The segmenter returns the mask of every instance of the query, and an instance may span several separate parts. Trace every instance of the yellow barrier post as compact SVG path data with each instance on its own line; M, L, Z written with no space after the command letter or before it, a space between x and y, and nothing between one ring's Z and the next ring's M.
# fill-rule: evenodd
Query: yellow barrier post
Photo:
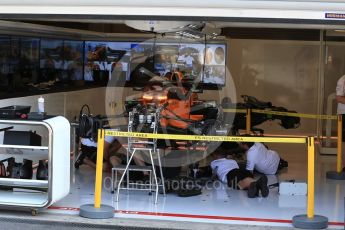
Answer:
M314 201L315 177L315 152L314 145L315 147L314 141L314 137L309 137L308 140L308 177L307 182L308 188L307 193L308 191L307 198L308 198L307 205L307 214L308 218L314 218L314 205L315 199Z
M340 173L341 173L342 169L342 121L342 115L338 115L338 131L337 148L337 172Z
M251 109L247 109L246 116L246 134L250 134L251 132Z
M330 171L326 173L326 177L327 179L340 180L345 180L345 172L342 171L343 164L342 161L342 128L343 124L342 115L338 115L337 132L337 166L336 171Z
M114 208L111 206L105 205L101 205L102 187L103 175L102 177L103 167L104 142L105 133L104 129L98 129L97 150L96 172L95 179L95 187L94 204L91 204L81 205L79 215L83 217L94 219L102 219L113 218L114 216Z
M95 208L100 208L101 204L102 183L102 178L103 164L104 144L104 130L99 130L98 136L99 136L97 147L97 158L96 171L95 186L94 205Z
M314 192L315 186L315 144L314 137L308 137L308 177L307 182L308 186L307 197L307 215L297 215L293 217L292 223L295 228L310 229L324 229L328 227L328 218L323 216L317 215L314 214L315 190Z

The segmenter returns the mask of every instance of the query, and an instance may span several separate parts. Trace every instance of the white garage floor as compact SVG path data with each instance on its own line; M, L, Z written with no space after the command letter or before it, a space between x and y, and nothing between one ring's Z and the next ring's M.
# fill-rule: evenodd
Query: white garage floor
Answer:
M158 204L154 206L153 197L144 191L138 191L122 192L118 204L115 200L114 195L110 193L107 181L103 190L102 203L114 206L116 210L114 216L117 217L172 220L214 223L240 224L274 226L291 226L291 220L294 215L306 214L306 196L286 196L278 195L278 189L271 189L269 198L262 198L248 199L245 191L232 190L221 186L215 189L204 189L202 195L188 198L181 198L169 193L165 198L160 194ZM344 209L345 183L341 181L332 181L325 178L326 171L335 170L335 156L320 156L316 153L316 166L315 213L329 218L331 228L344 229ZM83 165L73 176L72 186L70 195L47 210L47 212L52 212L76 215L81 204L93 203L94 183L94 171ZM269 184L274 183L278 180L296 179L298 181L306 181L307 175L307 161L306 146L299 144L269 144L270 148L275 149L289 162L289 169L276 176L269 176ZM106 173L104 177L110 177Z

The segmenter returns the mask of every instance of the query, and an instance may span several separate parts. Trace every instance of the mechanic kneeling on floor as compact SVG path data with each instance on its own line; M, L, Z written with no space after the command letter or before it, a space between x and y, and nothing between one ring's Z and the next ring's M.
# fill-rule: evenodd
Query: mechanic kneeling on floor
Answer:
M236 189L244 190L248 190L247 194L249 198L253 198L257 197L260 192L262 197L267 197L269 194L269 189L267 185L267 178L265 175L261 176L256 182L253 178L253 174L250 171L240 168L235 160L225 158L227 157L226 150L221 147L218 147L213 154L214 159L211 163L211 167L217 176L219 180L223 182L223 183L227 183L228 187L232 187Z
M104 139L104 156L103 154L105 164L104 165L105 170L109 169L110 167L114 167L126 162L127 158L125 153L117 152L122 146L120 142L114 137L110 136L105 136ZM96 142L90 138L81 138L81 153L75 163L75 168L79 168L80 165L85 164L93 168L96 168L97 152L97 142ZM136 165L145 166L144 160L137 154L133 159ZM148 174L148 172L144 172L144 175Z
M246 169L252 172L255 170L260 173L267 175L274 175L280 170L288 166L288 162L282 159L277 152L273 150L269 150L264 144L256 142L257 143L249 142L240 142L240 147L247 152L247 164Z
M75 163L75 168L79 168L80 165L85 164L93 168L96 168L97 152L97 142L90 138L82 138L81 141L81 153ZM121 145L114 137L110 136L105 136L104 139L104 155L103 155L105 163L104 166L106 168L110 166L109 163L111 163L111 165L117 165L121 163L121 159L123 158L120 153L116 153L121 147Z

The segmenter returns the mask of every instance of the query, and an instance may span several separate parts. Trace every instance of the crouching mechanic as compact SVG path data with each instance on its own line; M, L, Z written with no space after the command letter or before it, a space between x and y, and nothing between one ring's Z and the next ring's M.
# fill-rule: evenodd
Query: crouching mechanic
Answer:
M262 197L267 197L269 194L269 189L267 185L267 177L264 175L256 181L253 178L253 174L249 171L244 169L240 169L236 161L231 159L227 159L226 151L220 147L215 150L213 154L214 159L211 163L211 168L216 174L219 180L223 182L223 183L227 183L228 187L232 187L236 189L244 190L248 190L247 194L249 198L253 198L257 197L260 192Z
M114 137L110 136L104 136L104 153L103 158L105 163L104 165L104 169L111 167L117 166L126 161L126 154L118 152L118 151L122 146L118 140ZM96 168L97 152L97 142L89 138L81 138L81 153L78 157L75 163L75 168L79 168L80 165L85 164L93 168ZM138 155L132 158L136 164L140 166L145 166L144 160Z
M77 168L78 169L80 165L85 164L93 168L96 168L97 152L97 142L90 138L82 138L81 141L81 153L78 157L75 163L75 168ZM109 167L109 163L111 159L115 157L119 158L117 151L121 148L121 145L114 137L110 136L105 136L104 139L104 152L103 156L105 164L104 165L105 168Z
M288 167L288 162L282 159L276 151L270 150L263 144L261 143L255 142L257 143L249 142L244 142L240 144L243 149L247 152L247 163L246 168L247 170L252 172L255 170L260 173L267 175L272 175L276 174L279 170L285 167Z

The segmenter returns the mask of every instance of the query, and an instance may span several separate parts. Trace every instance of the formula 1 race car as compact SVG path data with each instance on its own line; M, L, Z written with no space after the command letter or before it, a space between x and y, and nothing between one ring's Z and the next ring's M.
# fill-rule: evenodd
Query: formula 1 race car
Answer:
M227 134L237 135L240 130L246 130L246 113L235 113L223 112L227 109L256 109L283 112L294 112L282 107L273 106L271 102L264 102L260 101L254 97L246 95L241 96L245 102L236 103L232 103L229 98L224 98L221 104L211 101L205 101L199 100L197 95L193 90L193 81L192 77L186 78L181 72L167 73L164 79L160 78L154 79L148 82L141 97L130 101L126 101L125 106L127 113L134 109L141 113L141 117L150 116L158 110L160 111L159 118L160 129L166 133L179 134L215 135L217 129L224 129L224 126L231 127ZM280 120L280 125L286 129L297 128L300 124L300 118L280 115L270 115L258 113L253 113L251 120L251 130L263 133L263 130L254 127L267 121Z
M141 97L134 100L127 101L125 104L126 111L129 112L133 110L140 111L139 117L153 116L154 113L159 110L159 120L160 130L167 133L182 134L212 135L211 134L209 129L220 125L221 119L220 115L222 114L220 106L213 102L208 102L199 100L197 95L192 88L192 80L185 78L181 72L167 73L164 81L160 81L154 80L149 82L145 88Z

